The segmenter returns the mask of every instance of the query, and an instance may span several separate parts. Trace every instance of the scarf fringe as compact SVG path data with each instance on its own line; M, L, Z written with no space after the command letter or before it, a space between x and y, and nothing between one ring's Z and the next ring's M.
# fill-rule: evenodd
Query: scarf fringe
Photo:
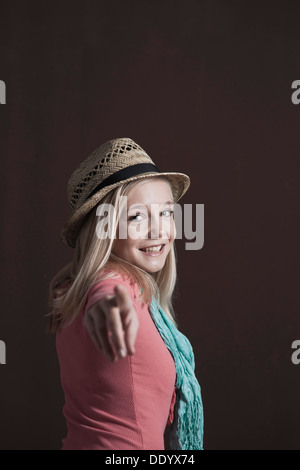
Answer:
M150 307L150 312L154 322L161 336L174 359L177 374L176 383L177 395L174 410L174 419L170 429L170 446L172 450L203 450L203 436L204 422L203 407L201 395L201 389L194 372L195 368L195 364L193 350L189 341L176 327L171 321L159 305L156 299L153 297Z

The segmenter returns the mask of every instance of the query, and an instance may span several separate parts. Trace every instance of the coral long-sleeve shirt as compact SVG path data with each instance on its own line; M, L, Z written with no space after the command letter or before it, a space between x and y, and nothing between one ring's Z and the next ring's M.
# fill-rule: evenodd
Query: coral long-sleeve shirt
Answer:
M175 387L176 373L174 361L171 354L165 345L150 315L148 306L138 301L139 293L137 285L131 283L122 275L116 279L107 279L99 282L90 289L85 307L70 325L65 327L57 334L56 344L60 367L61 381L65 396L64 415L67 422L68 432L63 441L62 450L104 450L108 449L119 450L137 450L141 449L156 450L164 449L164 433L166 425L171 419L175 397ZM83 322L83 318L88 309L105 295L113 294L116 283L126 287L133 300L139 319L139 327L135 347L135 354L111 363L95 346Z

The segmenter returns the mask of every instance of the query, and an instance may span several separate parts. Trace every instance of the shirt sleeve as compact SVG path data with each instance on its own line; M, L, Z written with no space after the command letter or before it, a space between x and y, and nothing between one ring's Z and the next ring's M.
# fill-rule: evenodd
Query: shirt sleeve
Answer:
M135 297L134 289L129 280L122 275L118 277L101 280L92 286L89 291L84 311L84 316L91 307L105 296L110 295L114 295L114 290L115 286L119 285L123 285L125 287L134 301Z

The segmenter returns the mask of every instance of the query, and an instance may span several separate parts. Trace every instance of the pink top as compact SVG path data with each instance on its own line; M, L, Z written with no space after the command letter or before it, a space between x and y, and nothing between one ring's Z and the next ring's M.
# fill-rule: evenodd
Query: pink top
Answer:
M64 415L67 421L68 434L63 440L63 450L143 450L164 450L164 433L166 425L171 422L175 397L175 386L176 374L175 365L171 354L165 345L150 315L147 305L135 300L139 295L137 284L132 285L123 275L116 279L109 279L99 282L90 289L86 305L70 326L65 327L57 334L56 343L60 367L61 381L65 396ZM112 294L115 284L124 284L134 301L139 320L139 328L135 345L135 354L112 363L97 349L89 335L83 321L83 316L91 306L105 295Z

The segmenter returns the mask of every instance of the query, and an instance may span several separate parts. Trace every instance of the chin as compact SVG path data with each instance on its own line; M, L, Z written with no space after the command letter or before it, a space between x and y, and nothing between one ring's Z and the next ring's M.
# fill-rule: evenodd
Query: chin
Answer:
M164 265L164 263L160 263L162 264L153 265L153 266L146 265L140 266L143 270L151 274L157 273L157 272L161 271Z
M161 268L145 269L143 270L145 271L149 274L154 274L160 271L161 271L162 267Z

